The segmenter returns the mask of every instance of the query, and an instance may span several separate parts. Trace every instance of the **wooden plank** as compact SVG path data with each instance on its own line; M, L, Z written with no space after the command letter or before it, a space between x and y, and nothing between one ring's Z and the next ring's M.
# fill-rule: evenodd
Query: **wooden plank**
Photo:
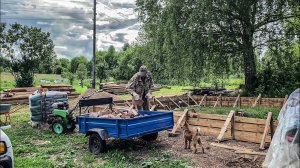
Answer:
M157 106L158 105L153 105L150 109L150 111L155 111Z
M195 99L193 99L189 94L188 96L195 104L196 105L198 106L199 105Z
M209 144L212 146L219 147L231 150L233 150L246 151L250 152L253 150L251 149L241 147L233 146L229 146L224 144L216 143L213 142Z
M174 100L169 97L168 96L169 100L171 100L179 109L180 107Z
M260 133L248 132L235 130L235 140L247 142L251 142L255 143L260 144L260 142L262 137L262 133ZM205 127L201 126L194 126L190 125L191 128L194 129L197 127L200 127L201 129L202 134L205 136L209 136L216 137L218 136L220 132L220 128ZM230 129L226 131L224 135L224 139L230 139L231 137L231 133ZM268 136L266 138L266 143L270 143L271 142L271 138L272 137Z
M252 107L256 107L257 103L260 99L261 98L261 94L259 94L255 101L252 105Z
M200 118L189 118L188 122L190 125L199 126L210 127L215 128L219 128L219 129L223 127L224 125L224 121L218 120L202 119L204 118L198 119ZM235 122L234 126L234 130L241 131L251 132L258 133L263 133L264 131L264 125L251 124L245 123L237 123ZM228 130L230 129L231 131L232 126L230 125L228 125ZM177 119L179 118L177 115Z
M266 137L268 134L270 126L271 119L272 117L272 112L269 112L267 117L265 126L263 135L261 141L259 149L262 150L266 149L265 148L265 141Z
M230 112L225 122L223 127L222 128L218 137L217 138L218 141L220 142L223 138L224 134L226 131L229 124L232 120L232 117L234 117L234 111L230 111Z
M216 107L221 96L221 94L220 94L217 99L213 107L215 108Z
M232 139L235 139L235 133L234 135L235 131L235 111L231 111L233 112L233 115L231 119L231 133Z
M284 105L288 98L288 95L286 95L283 102L282 106L284 106Z
M240 154L256 155L266 156L266 153L262 152L248 151L238 150L240 151L235 151L235 153Z
M236 107L238 102L240 99L240 94L239 94L234 103L233 108L235 108Z
M158 102L161 107L168 110L171 110L168 106L161 103L161 101L154 97L154 100Z
M205 94L198 105L201 106L204 100L207 96L207 94Z
M188 109L185 109L184 112L179 119L176 124L173 128L171 133L174 134L175 134L177 129L179 128L177 127L180 127L181 122L185 119L187 118L188 113Z
M177 96L176 95L177 98L189 107L190 105L184 101L184 100Z
M235 123L252 124L263 125L263 126L265 125L266 119L251 118L247 117L242 117L236 116L235 119ZM202 114L198 113L197 116L197 118L210 119L214 120L218 120L225 121L227 118L227 116L216 114ZM175 111L174 110L173 115L181 115L183 111ZM278 121L274 121L273 123L275 127L278 125Z

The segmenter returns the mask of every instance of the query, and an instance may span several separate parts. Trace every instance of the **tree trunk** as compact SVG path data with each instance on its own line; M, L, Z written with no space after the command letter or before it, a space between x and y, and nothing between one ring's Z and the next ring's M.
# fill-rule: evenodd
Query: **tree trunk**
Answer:
M244 66L245 84L245 88L247 92L253 92L257 84L256 69L256 58L253 47L251 38L245 38L244 41L244 50L243 54L244 60Z
M83 89L83 80L81 78L81 86Z

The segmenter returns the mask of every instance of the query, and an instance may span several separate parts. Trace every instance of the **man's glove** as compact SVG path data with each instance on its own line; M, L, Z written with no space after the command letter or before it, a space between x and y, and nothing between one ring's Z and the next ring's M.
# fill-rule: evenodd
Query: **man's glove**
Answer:
M150 92L146 94L145 98L150 99L152 98L152 96Z
M140 100L140 96L136 93L133 93L133 99L136 100Z

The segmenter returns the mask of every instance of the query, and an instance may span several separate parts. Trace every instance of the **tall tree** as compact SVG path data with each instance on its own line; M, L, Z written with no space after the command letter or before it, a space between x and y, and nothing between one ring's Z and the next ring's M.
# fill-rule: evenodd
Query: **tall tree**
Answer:
M143 24L142 41L144 45L148 46L152 55L151 62L158 61L164 69L160 73L171 79L193 80L196 84L198 79L211 72L218 75L222 75L229 72L232 67L237 70L241 67L243 69L245 77L245 86L247 90L253 91L255 87L257 79L256 64L257 56L266 46L269 41L278 40L273 38L282 35L282 29L285 22L289 19L299 16L299 11L293 10L294 6L293 1L279 0L212 0L188 0L184 1L178 0L138 0L137 2L139 17Z
M86 57L82 56L77 56L79 57L75 57L71 60L70 67L70 72L75 73L78 68L78 67L80 64L84 64L86 66L88 63L88 61Z
M24 87L33 86L34 77L34 73L38 71L40 65L46 60L54 60L56 56L54 50L54 45L50 37L50 33L43 32L40 28L25 26L21 25L17 23L13 23L7 31L5 31L5 24L1 24L0 29L1 38L0 43L0 47L1 53L9 59L10 63L10 70L14 77L18 87Z
M76 72L77 77L80 81L81 87L83 87L83 80L86 78L87 74L87 69L85 64L81 63L81 65L80 63Z

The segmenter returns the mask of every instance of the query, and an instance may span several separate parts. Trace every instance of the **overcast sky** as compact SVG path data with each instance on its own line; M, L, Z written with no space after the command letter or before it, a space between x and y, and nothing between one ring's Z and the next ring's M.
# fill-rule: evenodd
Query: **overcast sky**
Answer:
M16 22L27 25L41 27L43 31L47 31L51 33L51 37L55 45L55 50L58 56L70 58L81 55L91 58L93 49L92 31L93 25L93 0L1 0L1 22L6 22L9 24ZM134 42L138 34L140 27L135 9L135 0L97 0L97 50L105 50L111 45L112 45L119 49L127 42L129 43Z

